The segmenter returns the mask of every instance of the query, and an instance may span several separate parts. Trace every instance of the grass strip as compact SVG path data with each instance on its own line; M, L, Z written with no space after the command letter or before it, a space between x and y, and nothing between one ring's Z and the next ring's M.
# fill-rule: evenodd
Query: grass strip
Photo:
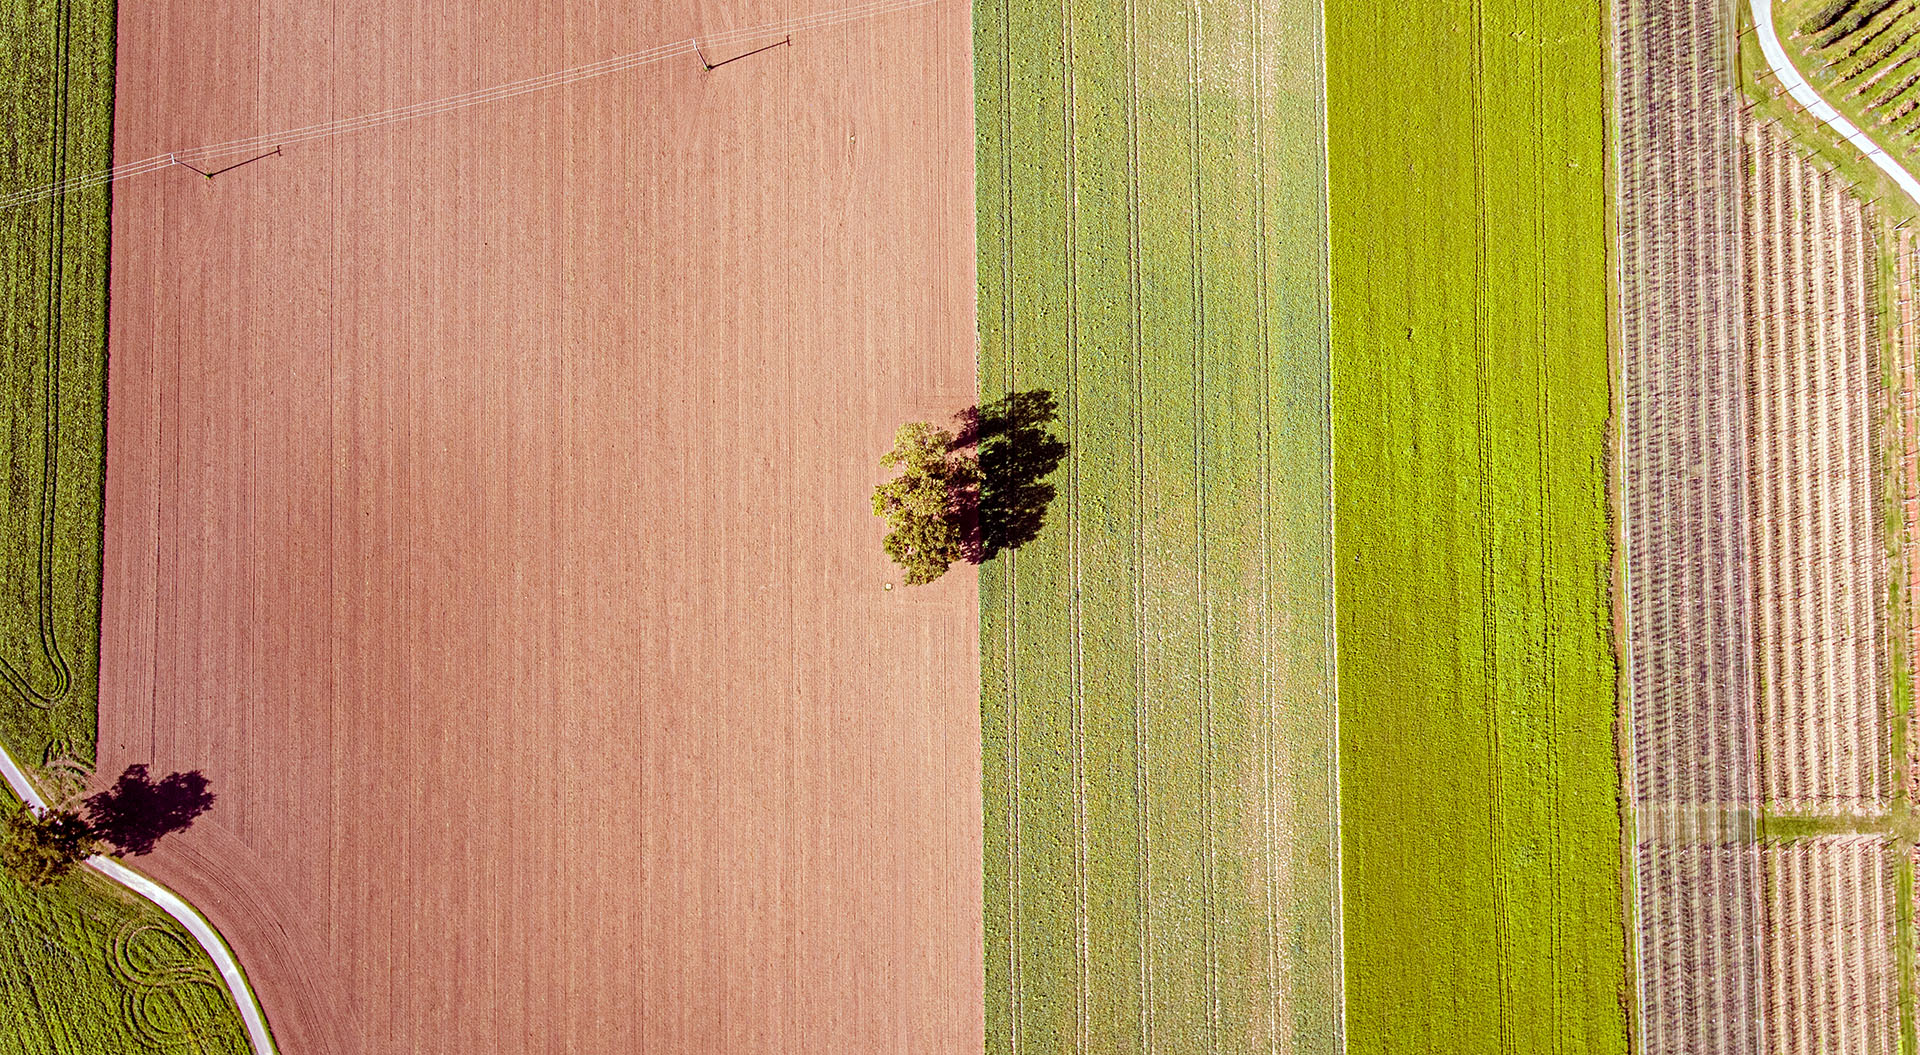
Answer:
M7 430L6 503L0 526L0 737L25 765L43 765L52 754L92 765L96 734L105 397L108 191L103 188L0 214L0 346L0 409ZM0 162L0 180L13 187L58 181L70 172L103 169L111 164L114 14L111 0L68 0L50 4L11 2L0 8L0 104L14 147Z
M982 399L1044 387L1060 398L1059 436L1070 446L1046 528L1035 542L982 568L988 1050L1338 1051L1338 974L1335 947L1327 521L1325 243L1317 3L981 0L975 5Z
M1332 196L1333 412L1343 851L1350 1051L1625 1052L1628 1034L1613 662L1609 645L1608 518L1604 484L1609 406L1606 5L1539 4L1510 0L1409 5L1376 0L1328 3L1329 139Z

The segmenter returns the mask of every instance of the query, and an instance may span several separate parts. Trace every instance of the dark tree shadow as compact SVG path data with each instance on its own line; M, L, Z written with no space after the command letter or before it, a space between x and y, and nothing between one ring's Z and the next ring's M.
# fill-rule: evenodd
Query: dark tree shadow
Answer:
M977 492L957 497L956 505L967 539L968 559L978 564L1033 540L1044 525L1047 509L1057 491L1047 480L1068 454L1068 445L1046 429L1058 416L1057 400L1049 390L1036 389L1010 394L996 401L960 412L961 429L952 446L955 451L974 448L981 477Z
M129 765L113 786L86 799L87 816L95 834L123 855L137 856L150 853L161 837L188 828L198 816L210 809L215 797L208 789L208 779L198 771L171 774L156 783L150 779L146 764Z

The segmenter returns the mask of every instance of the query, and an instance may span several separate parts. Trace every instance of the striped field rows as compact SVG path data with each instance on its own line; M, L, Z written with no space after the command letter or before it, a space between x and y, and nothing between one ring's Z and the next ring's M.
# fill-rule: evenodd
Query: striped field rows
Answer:
M1624 523L1631 730L1628 784L1635 822L1636 951L1640 1050L1658 1053L1889 1053L1899 1049L1898 934L1893 841L1876 833L1764 839L1767 817L1799 816L1837 827L1887 815L1896 796L1886 639L1889 569L1882 541L1878 256L1872 216L1848 187L1797 152L1786 130L1747 115L1729 68L1733 35L1721 4L1620 0L1620 191Z
M1061 409L1052 429L1068 447L1040 535L981 567L988 1052L1259 1050L1332 1054L1340 1044L1326 453L1325 208L1319 87L1280 79L1280 71L1318 68L1317 3L979 0L975 7L981 400L1046 389Z
M1757 800L1748 543L1751 416L1742 306L1743 239L1735 105L1715 40L1717 2L1624 0L1617 28L1621 84L1621 278L1628 615L1628 670L1632 702L1632 799L1637 806L1753 803Z
M1882 649L1886 568L1879 543L1876 424L1880 370L1875 312L1875 251L1864 208L1843 184L1792 152L1778 127L1759 123L1745 129L1749 171L1749 338L1754 359L1755 459L1755 580L1761 691L1762 774L1767 805L1776 810L1857 813L1884 813L1892 793L1891 746Z
M1639 1050L1649 1055L1746 1055L1761 1052L1764 960L1758 945L1764 873L1752 825L1760 799L1754 680L1750 528L1753 419L1745 341L1743 194L1737 107L1719 39L1718 4L1710 0L1618 0L1616 18L1621 136L1619 212L1626 590L1625 664L1630 698L1630 771L1627 786L1635 820L1635 906Z
M1768 964L1767 1051L1794 1055L1892 1055L1898 1049L1899 1024L1893 855L1889 841L1877 835L1828 836L1766 846L1768 919L1764 933Z

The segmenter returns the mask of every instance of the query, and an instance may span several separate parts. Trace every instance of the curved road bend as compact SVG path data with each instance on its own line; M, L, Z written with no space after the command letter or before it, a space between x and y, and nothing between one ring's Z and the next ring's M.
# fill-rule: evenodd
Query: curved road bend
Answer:
M1774 75L1788 90L1791 96L1808 111L1858 149L1893 180L1916 204L1920 204L1920 182L1902 165L1818 94L1791 62L1777 34L1773 18L1772 0L1749 0L1762 50Z
M244 1023L254 1055L278 1055L259 1004L234 955L206 918L171 890L117 861L102 855L94 855L86 861L90 867L151 902L184 927L212 960L234 1000ZM0 771L17 796L41 810L47 809L47 803L9 752L0 746Z

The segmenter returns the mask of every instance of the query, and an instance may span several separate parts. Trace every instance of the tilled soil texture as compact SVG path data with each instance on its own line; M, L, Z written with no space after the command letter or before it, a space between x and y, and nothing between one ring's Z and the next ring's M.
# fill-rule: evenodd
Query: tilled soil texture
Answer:
M813 32L710 72L691 54L579 84L312 142L208 180L178 167L119 183L114 204L100 772L201 770L218 797L211 813L138 863L204 908L239 953L287 1055L400 1052L949 1052L978 1050L982 1031L977 579L964 567L930 588L900 589L868 504L879 458L901 420L949 415L974 401L973 136L968 7L940 2ZM429 100L691 38L811 14L783 3L160 1L121 8L116 157L132 159Z

